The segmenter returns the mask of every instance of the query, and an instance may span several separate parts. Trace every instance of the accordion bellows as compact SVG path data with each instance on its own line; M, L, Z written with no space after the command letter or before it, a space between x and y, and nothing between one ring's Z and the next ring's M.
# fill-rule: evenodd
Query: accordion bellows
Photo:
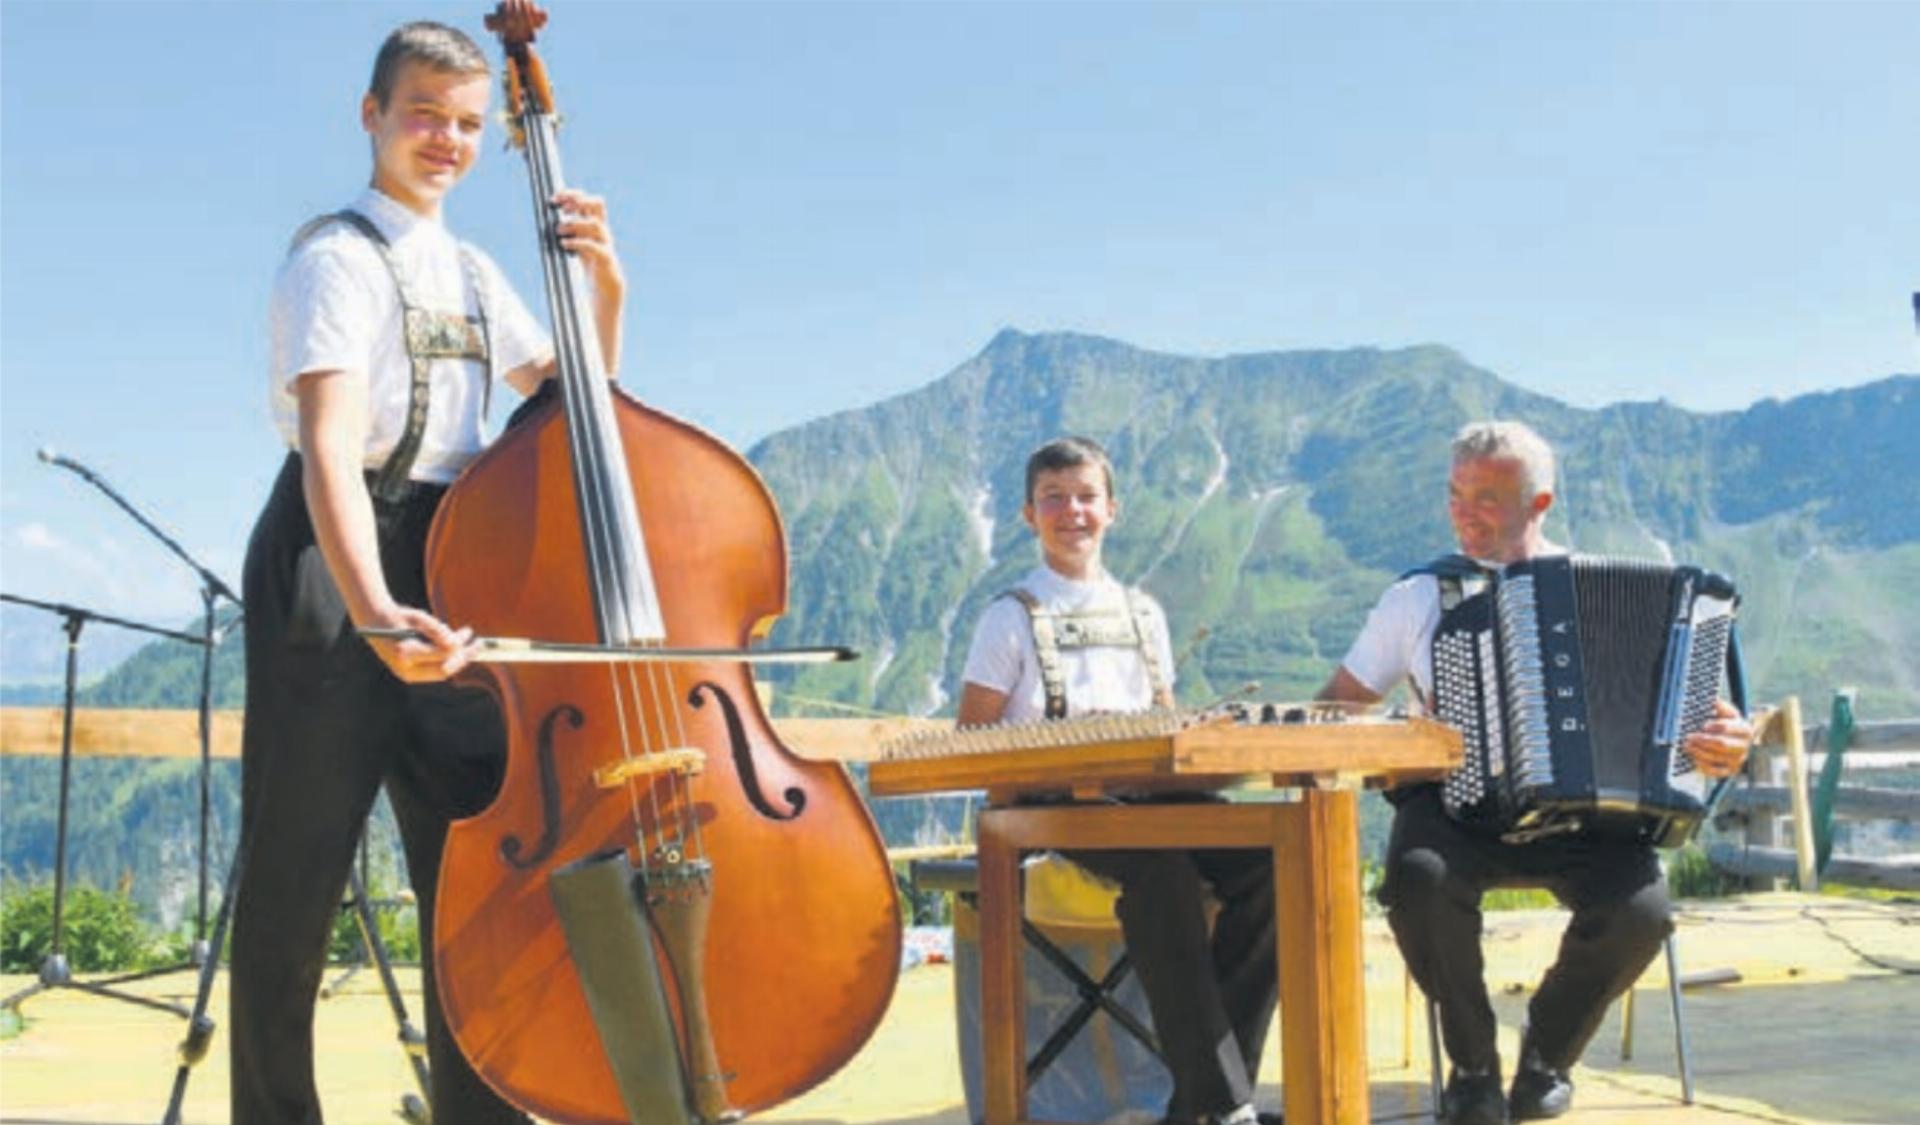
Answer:
M1709 782L1684 751L1685 738L1710 720L1730 654L1737 595L1729 580L1699 568L1595 556L1559 555L1516 563L1491 578L1490 588L1444 611L1432 645L1435 715L1463 732L1464 764L1443 783L1442 802L1454 818L1516 842L1561 833L1589 832L1675 847L1693 836L1710 803Z

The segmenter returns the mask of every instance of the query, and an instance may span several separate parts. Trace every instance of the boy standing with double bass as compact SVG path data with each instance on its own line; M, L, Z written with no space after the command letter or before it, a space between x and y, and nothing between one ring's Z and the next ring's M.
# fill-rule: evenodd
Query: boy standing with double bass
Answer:
M486 805L498 783L505 753L504 731L491 697L444 683L471 658L472 631L437 620L426 608L423 556L427 531L445 488L485 444L485 413L496 382L528 395L555 370L551 343L492 261L445 230L441 207L476 160L490 101L490 67L474 41L454 28L424 21L399 27L383 43L359 111L373 157L369 187L347 208L303 228L276 279L271 305L272 411L290 452L251 538L245 568L247 692L243 755L241 875L235 904L231 999L232 1120L240 1125L288 1125L322 1120L313 1075L313 1005L356 842L380 785L386 784L399 821L419 906L433 1117L447 1125L526 1120L475 1077L441 1018L431 961L435 882L448 822ZM556 197L560 243L583 261L593 285L595 322L608 373L617 370L625 283L601 200L569 190ZM369 644L355 630L370 627L411 630L423 639Z

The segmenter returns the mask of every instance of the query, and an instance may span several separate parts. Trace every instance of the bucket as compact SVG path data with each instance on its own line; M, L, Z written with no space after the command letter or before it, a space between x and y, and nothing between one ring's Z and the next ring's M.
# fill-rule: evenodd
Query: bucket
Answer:
M1173 1089L1163 1062L1102 1011L1096 1013L1028 1089L1028 1119L1070 1122L1102 1122L1121 1115L1161 1117ZM1113 911L1113 886L1060 857L1047 855L1026 863L1026 918L1096 982L1103 978L1126 948ZM979 922L976 910L958 899L954 905L954 980L961 1067L970 1120L981 1123L985 1113L980 983ZM1068 977L1022 940L1027 1050L1031 1057L1081 1003L1080 994ZM1130 972L1112 998L1147 1028L1153 1025L1137 976Z

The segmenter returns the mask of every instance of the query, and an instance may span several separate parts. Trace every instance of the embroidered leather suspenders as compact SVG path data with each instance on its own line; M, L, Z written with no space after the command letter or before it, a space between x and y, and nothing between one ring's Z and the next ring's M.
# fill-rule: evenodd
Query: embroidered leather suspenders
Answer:
M394 256L389 241L369 219L353 210L345 209L311 219L296 232L289 247L290 253L321 229L334 222L342 222L369 240L385 263L395 283L402 309L404 342L411 366L409 405L402 436L383 465L371 475L369 490L377 500L398 501L407 493L411 470L423 440L430 402L430 378L432 361L445 358L479 361L487 371L483 383L483 414L490 406L491 380L489 327L486 315L486 292L477 263L465 245L458 247L463 274L476 295L480 316L470 317L426 308L419 302Z
M1067 717L1067 699L1060 652L1065 649L1097 647L1124 647L1139 651L1152 693L1152 707L1169 707L1172 701L1165 676L1151 648L1151 608L1145 597L1129 587L1125 591L1127 610L1095 610L1061 613L1048 610L1027 590L1015 587L1000 596L1014 598L1026 608L1031 625L1038 669L1045 698L1045 715L1049 720Z

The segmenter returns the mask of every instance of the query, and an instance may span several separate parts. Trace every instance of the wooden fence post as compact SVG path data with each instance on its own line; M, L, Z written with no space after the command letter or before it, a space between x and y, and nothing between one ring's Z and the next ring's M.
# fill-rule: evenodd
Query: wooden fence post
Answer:
M1787 780L1791 805L1793 847L1796 854L1798 885L1803 893L1818 892L1818 876L1815 861L1812 816L1808 785L1808 772L1800 703L1798 696L1790 696L1783 702L1780 719L1787 760Z
M1791 697L1765 719L1756 742L1756 759L1748 768L1760 786L1777 786L1786 784L1790 767L1784 750L1788 737L1785 731L1792 729L1798 732L1799 723L1788 724L1790 706L1795 719L1798 714L1797 697ZM1784 844L1782 818L1777 806L1762 804L1745 807L1744 836L1748 846L1778 847ZM1774 876L1747 873L1743 880L1748 890L1782 890L1782 880Z

